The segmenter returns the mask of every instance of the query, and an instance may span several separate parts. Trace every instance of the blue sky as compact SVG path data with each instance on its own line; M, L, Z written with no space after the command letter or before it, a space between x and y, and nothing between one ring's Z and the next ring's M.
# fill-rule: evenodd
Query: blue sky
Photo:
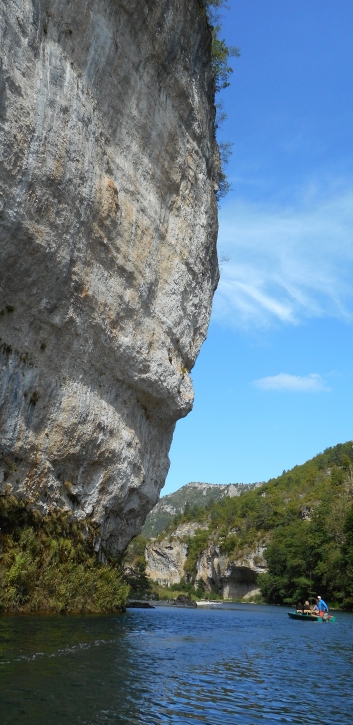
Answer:
M227 170L232 190L220 206L219 253L230 259L222 264L220 285L215 296L210 331L192 374L196 395L193 413L178 423L170 454L171 466L163 495L193 480L217 483L262 481L275 476L332 445L352 439L353 383L352 348L353 316L353 145L352 141L353 1L347 0L229 0L230 9L223 12L223 34L228 44L240 47L241 58L232 60L233 72L231 86L220 94L228 116L218 137L233 144L233 152Z

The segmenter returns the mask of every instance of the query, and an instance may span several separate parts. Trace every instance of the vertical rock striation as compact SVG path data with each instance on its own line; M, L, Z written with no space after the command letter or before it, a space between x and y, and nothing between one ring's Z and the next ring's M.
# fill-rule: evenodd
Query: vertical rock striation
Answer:
M210 31L196 0L8 0L0 3L0 257L0 488L14 491L44 512L51 507L65 508L79 518L91 516L101 525L102 543L116 553L123 550L157 500L169 466L168 452L176 420L189 413L194 397L189 373L206 335L213 293L219 279L216 255L217 215L214 191L217 177L218 156L214 136L213 80L210 64Z

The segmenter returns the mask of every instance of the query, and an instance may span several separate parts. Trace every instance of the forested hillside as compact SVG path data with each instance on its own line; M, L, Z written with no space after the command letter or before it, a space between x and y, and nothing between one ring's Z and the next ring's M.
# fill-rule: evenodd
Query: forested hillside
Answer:
M158 536L161 533L173 522L174 517L178 514L183 514L186 510L189 514L191 509L195 512L198 508L202 509L209 504L218 500L224 496L236 496L245 491L253 489L259 485L258 483L248 484L237 483L225 484L213 484L198 482L190 482L171 494L164 495L148 515L142 530L142 535L147 538Z
M196 521L202 524L202 528L189 543L190 553L186 579L196 585L196 557L211 543L219 545L221 552L227 554L229 561L238 560L261 545L267 546L264 553L269 572L259 575L259 584L265 601L280 603L288 603L319 593L332 603L348 609L353 608L353 445L351 441L328 449L302 465L297 466L255 489L232 498L224 497L203 507L191 508L176 516L159 538L165 537L183 522Z

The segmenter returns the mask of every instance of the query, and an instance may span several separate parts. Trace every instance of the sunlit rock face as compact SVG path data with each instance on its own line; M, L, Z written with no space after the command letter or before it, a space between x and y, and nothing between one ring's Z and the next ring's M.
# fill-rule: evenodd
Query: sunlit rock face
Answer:
M234 598L250 598L260 593L257 582L259 573L267 572L266 563L263 557L265 545L260 544L239 559L235 559L220 551L220 546L211 542L197 556L194 589L201 585L206 592L212 592L215 588L225 599ZM145 550L146 568L146 573L149 578L161 585L169 587L174 584L179 584L183 578L189 579L184 567L187 560L189 548L187 539L194 536L198 529L202 528L202 523L190 522L179 526L166 537L161 540L157 539L152 539L148 542Z
M14 491L44 512L51 507L65 508L78 518L90 516L101 525L101 543L116 553L123 550L157 500L169 466L168 453L176 421L190 412L194 396L189 373L206 335L213 293L219 279L216 255L217 215L214 191L218 160L214 137L213 81L210 64L210 32L197 0L7 0L0 5L0 217L1 229L0 364L1 490Z
M152 580L163 586L170 586L174 584L179 584L185 576L184 567L187 559L188 551L188 545L186 542L186 538L194 535L201 525L196 523L187 523L179 525L176 530L170 535L160 541L152 539L148 542L145 550L146 570L146 575Z

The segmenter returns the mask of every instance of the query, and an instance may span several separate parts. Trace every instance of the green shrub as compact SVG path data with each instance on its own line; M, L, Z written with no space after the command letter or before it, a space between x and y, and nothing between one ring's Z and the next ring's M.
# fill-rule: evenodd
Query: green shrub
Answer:
M204 530L198 530L193 536L188 538L187 542L188 548L188 552L186 561L184 565L184 571L187 576L194 581L196 574L196 565L199 554L205 549L208 543L209 535L208 528Z
M211 49L211 62L214 81L215 93L218 93L230 85L230 77L233 72L233 68L229 64L230 57L240 57L240 50L234 46L227 46L225 40L220 37L221 26L219 23L219 16L216 9L228 6L226 0L199 0L203 11L207 16L212 36ZM231 187L226 175L225 170L231 152L229 143L219 143L219 149L220 167L218 177L218 189L216 196L218 201L228 193ZM226 115L223 111L216 120L215 127L217 131L222 121L226 119ZM218 108L223 108L222 104L218 104Z
M112 561L106 564L100 563L94 545L97 534L97 527L88 522L72 522L64 512L53 512L44 517L28 508L25 503L8 495L0 497L0 610L4 612L91 613L119 611L124 609L129 590L116 564Z

